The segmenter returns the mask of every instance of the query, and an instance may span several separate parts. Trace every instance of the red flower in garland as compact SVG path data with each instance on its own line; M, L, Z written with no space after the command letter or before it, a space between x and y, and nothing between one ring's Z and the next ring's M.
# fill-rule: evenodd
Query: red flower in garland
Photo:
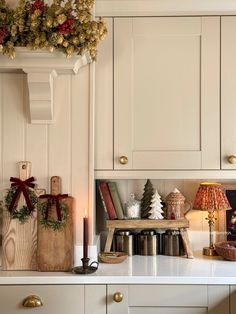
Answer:
M64 34L68 34L72 32L73 28L72 29L73 25L73 20L71 19L67 19L67 21L61 25L59 27L59 29L58 27L60 33Z
M3 44L5 39L8 35L8 32L6 28L2 27L0 27L0 44Z
M45 9L46 6L47 8L47 4L44 4L44 1L40 0L37 0L32 4L31 9L31 13L33 13L37 10L41 11L41 13L44 13Z

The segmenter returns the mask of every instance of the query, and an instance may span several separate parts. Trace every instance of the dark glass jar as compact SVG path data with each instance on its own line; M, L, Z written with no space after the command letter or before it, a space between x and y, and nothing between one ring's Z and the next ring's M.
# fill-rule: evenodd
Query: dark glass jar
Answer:
M130 256L134 254L134 238L132 234L131 234L129 230L120 230L115 233L114 238L115 250L119 252L124 252L128 254Z
M155 231L153 230L142 230L138 237L139 250L139 254L142 255L157 255L158 253L158 237Z
M167 230L163 235L163 253L164 255L175 256L180 256L182 252L182 248L181 246L182 242L180 242L180 232L177 230Z

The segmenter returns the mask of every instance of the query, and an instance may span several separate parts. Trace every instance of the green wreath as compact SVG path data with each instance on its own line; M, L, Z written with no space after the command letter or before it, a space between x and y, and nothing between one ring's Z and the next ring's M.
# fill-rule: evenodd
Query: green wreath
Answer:
M17 210L18 202L14 205L13 209L10 213L9 211L11 219L18 219L21 223L25 223L35 210L38 202L38 198L33 189L27 188L28 195L33 207L33 209L30 214L29 211L28 207L24 205L23 207ZM10 205L15 194L17 189L17 187L11 187L8 192L5 198L5 205L8 210L9 210Z
M63 229L66 225L68 218L68 207L65 203L61 202L59 202L59 208L61 212L62 221L49 218L45 218L46 213L48 209L48 201L45 202L41 203L39 206L39 210L41 215L40 224L44 226L46 228L51 228L55 231L59 231Z

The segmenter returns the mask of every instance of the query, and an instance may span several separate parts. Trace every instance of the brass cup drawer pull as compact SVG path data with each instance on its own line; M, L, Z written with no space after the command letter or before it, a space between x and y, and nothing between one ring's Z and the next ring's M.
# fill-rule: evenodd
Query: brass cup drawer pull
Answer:
M232 155L230 156L228 156L228 162L231 164L236 164L236 156Z
M119 292L115 292L117 293L114 293L113 298L114 301L118 303L122 301L123 299L123 294Z
M119 159L120 164L124 165L128 163L128 157L126 156L120 156Z
M31 295L27 297L26 297L23 302L23 304L22 302L23 307L27 307L32 308L39 307L43 306L43 303L40 297L36 295Z

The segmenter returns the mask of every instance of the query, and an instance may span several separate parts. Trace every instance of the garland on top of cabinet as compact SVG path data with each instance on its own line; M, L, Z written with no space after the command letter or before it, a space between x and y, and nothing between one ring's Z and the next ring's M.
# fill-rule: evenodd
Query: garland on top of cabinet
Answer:
M94 4L94 0L70 0L66 1L60 0L53 0L53 4L49 5L42 0L20 0L18 5L14 8L10 8L4 0L0 0L0 52L4 55L6 55L13 59L15 56L15 47L26 47L32 49L40 49L45 48L52 53L54 49L62 51L68 58L73 54L83 55L87 50L94 61L97 53L97 46L100 40L104 39L107 32L106 24L101 17L98 21L94 21L90 12Z

